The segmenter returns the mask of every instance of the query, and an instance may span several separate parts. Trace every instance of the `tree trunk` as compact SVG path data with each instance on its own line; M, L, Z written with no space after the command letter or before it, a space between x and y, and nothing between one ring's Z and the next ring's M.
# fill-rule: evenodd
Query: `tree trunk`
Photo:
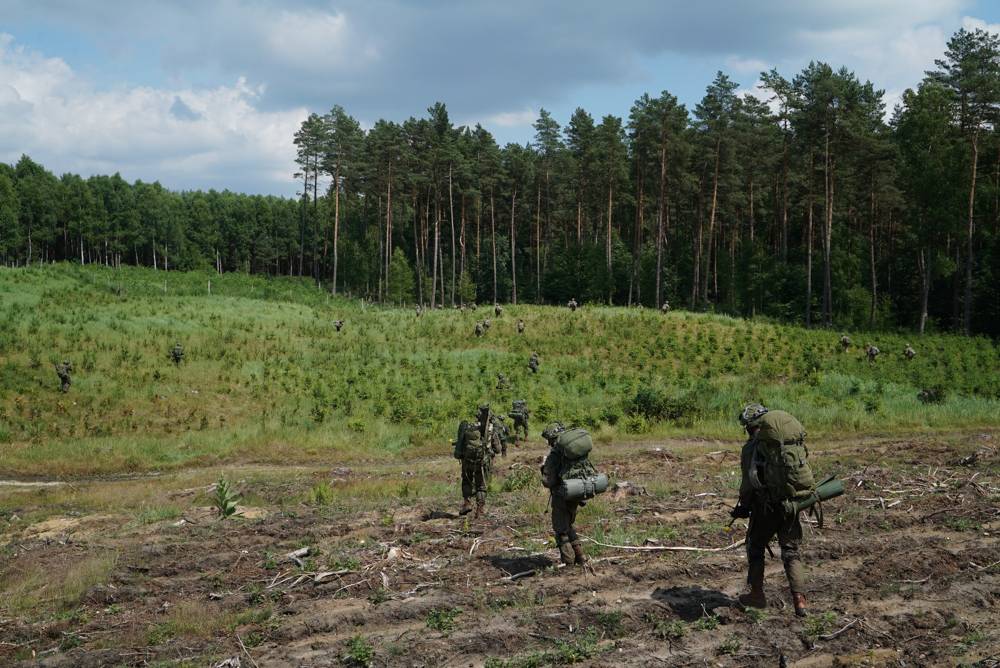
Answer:
M415 190L412 195L413 207L414 212L413 227L414 248L415 258L414 265L417 272L417 282L418 304L423 305L423 268L420 249L420 237L418 233L418 220L419 216L418 199Z
M877 202L874 187L874 175L872 176L871 193L869 237L869 261L870 279L872 292L871 296L870 317L870 327L874 329L876 320L878 297L878 286L876 266L876 257L875 253Z
M387 172L387 192L386 215L385 254L384 264L385 266L385 282L384 280L386 298L389 298L389 273L392 250L392 191L391 187L392 173L392 164L389 160Z
M451 234L451 301L453 308L456 304L456 238L454 214L453 199L452 165L449 163L448 182L449 206L449 211Z
M437 295L438 275L440 224L440 212L439 199L435 191L435 202L434 239L432 263L432 280L431 309L435 308L437 303ZM442 303L444 298L442 289Z
M491 237L492 261L493 297L493 304L498 303L497 285L498 281L497 274L497 256L496 237L495 214L495 207L493 186L490 187L490 215Z
M829 131L827 131L825 145L825 212L823 244L824 264L823 311L824 325L828 327L832 326L832 270L831 266L832 246L832 232L834 189L834 165L833 158L830 152L830 140Z
M973 134L971 144L972 154L971 179L968 202L967 243L967 251L965 261L965 287L963 317L963 331L966 336L971 336L971 330L973 299L974 234L974 208L976 187L978 156L978 128Z
M661 138L660 162L659 195L657 218L656 265L655 292L655 300L654 307L658 308L662 305L661 295L662 259L664 240L664 223L666 176L666 140Z
M515 221L516 201L517 189L515 185L512 192L511 207L510 234L511 267L512 281L512 302L515 306L517 302L516 263L515 244Z
M333 271L331 291L333 295L337 295L338 268L339 252L338 253L339 231L339 183L340 164L338 162L335 168L334 181L333 185L334 189L334 219L333 242Z
M721 137L717 139L715 152L712 194L710 209L708 234L706 250L706 265L703 279L704 283L702 291L702 298L707 308L709 301L709 271L712 265L715 223L717 208L717 202L721 147Z
M806 328L811 327L812 274L813 236L813 195L814 163L813 156L810 152L809 173L808 178L809 182L807 198L807 261L806 284L805 323Z
M922 335L924 334L928 315L928 308L929 296L932 273L932 252L921 248L918 257L918 265L921 276L921 308L918 331Z
M700 274L702 259L703 240L704 206L703 192L704 184L704 173L699 177L697 228L694 237L694 250L693 273L691 299L691 307L696 308L700 298L700 287L701 283Z
M536 281L536 291L535 302L539 304L541 295L541 255L540 251L541 229L541 185L540 181L537 185L535 238Z
M613 300L614 281L612 271L612 219L613 197L613 183L609 179L606 237L606 252L608 296L608 305L612 304Z

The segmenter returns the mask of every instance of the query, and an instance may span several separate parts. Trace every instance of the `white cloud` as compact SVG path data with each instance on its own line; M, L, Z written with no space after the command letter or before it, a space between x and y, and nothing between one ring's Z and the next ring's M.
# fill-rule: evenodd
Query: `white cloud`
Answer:
M969 31L973 31L979 29L994 33L1000 33L1000 24L996 23L989 23L982 19L965 15L962 20L962 27Z
M72 70L65 62L17 46L9 35L0 35L0 134L0 161L13 162L24 152L56 172L71 171L85 175L119 171L128 179L158 180L172 188L221 188L290 194L294 190L291 175L294 170L294 147L290 139L307 112L304 108L263 112L254 106L264 87L249 85L244 79L211 88L183 88L175 89L134 86L100 90Z
M771 66L766 62L762 60L754 58L744 58L737 56L731 56L726 59L725 64L726 70L742 74L758 74L761 72L769 70Z
M497 126L505 128L518 127L530 127L538 117L538 112L531 109L524 109L519 111L510 111L497 113L487 117L481 122L485 126Z

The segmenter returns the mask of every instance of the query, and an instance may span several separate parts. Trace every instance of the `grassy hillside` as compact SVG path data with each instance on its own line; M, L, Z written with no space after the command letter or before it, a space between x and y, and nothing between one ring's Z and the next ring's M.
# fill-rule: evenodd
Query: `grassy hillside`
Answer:
M679 434L740 439L734 417L743 402L756 399L798 414L811 434L977 427L1000 423L1000 349L988 339L853 333L855 349L839 352L839 333L700 314L586 306L574 314L563 308L509 305L498 319L489 311L442 310L417 318L412 309L388 309L330 297L305 281L125 268L119 270L65 265L0 271L0 473L74 475L139 471L232 461L303 463L349 459L385 460L445 453L456 423L485 398L504 411L516 397L529 401L535 435L549 418L588 425L603 439ZM70 393L61 394L52 364L66 358L76 366ZM864 361L861 346L870 339L884 352L874 367ZM187 356L178 369L169 360L169 350L179 340ZM473 336L475 322L489 316L494 324L483 338ZM542 357L539 374L531 374L526 361L533 350ZM495 390L497 372L510 378L511 390ZM917 394L932 387L940 400L924 403ZM901 354L906 341L919 353L910 363ZM516 334L516 318L526 320L526 333ZM339 317L347 323L339 334L331 323Z

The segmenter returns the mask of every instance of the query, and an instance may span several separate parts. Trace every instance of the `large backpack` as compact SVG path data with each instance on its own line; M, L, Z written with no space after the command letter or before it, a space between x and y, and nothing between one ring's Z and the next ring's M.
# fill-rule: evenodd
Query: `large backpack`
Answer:
M528 415L528 411L526 405L526 401L522 400L514 400L512 403L512 407L511 416L522 416L526 417Z
M754 466L763 465L763 484L771 501L778 502L809 496L815 488L815 481L808 459L808 451L804 443L805 430L797 419L785 411L775 410L765 414L757 420L760 428L755 437L755 449Z
M464 421L460 423L455 448L456 453L462 460L473 462L480 462L486 458L487 442L482 436L479 429L478 423L473 422Z

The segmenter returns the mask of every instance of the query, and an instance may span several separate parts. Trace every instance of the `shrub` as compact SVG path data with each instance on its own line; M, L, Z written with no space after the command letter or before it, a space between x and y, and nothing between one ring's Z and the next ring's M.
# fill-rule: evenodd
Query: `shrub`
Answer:
M220 518L223 519L233 516L237 513L237 505L239 500L239 496L232 488L230 483L224 478L220 476L215 488L215 492L213 498L213 504Z

